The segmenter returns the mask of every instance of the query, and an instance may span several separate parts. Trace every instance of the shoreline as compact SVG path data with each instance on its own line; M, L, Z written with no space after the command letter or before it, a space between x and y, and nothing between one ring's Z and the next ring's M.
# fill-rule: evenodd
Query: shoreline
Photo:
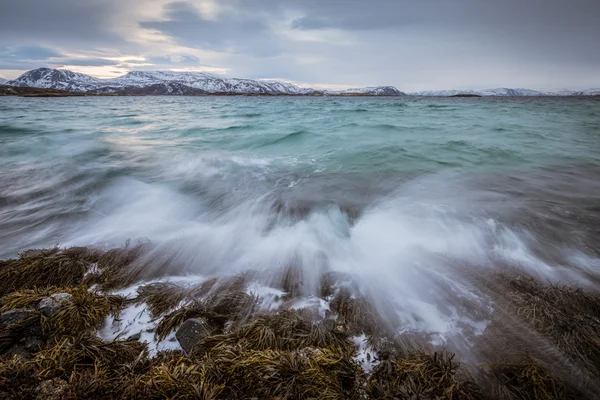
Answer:
M412 396L466 398L593 398L600 373L600 341L596 338L600 323L600 295L567 286L556 286L536 281L518 271L492 271L474 276L472 282L494 298L494 310L483 333L471 335L469 353L452 342L432 344L426 332L399 331L347 282L352 277L333 272L322 274L317 295L319 302L308 303L301 293L302 278L290 267L268 293L250 285L261 277L261 271L250 271L223 279L211 278L196 282L165 280L169 269L147 271L148 243L105 251L89 247L24 251L18 259L0 260L0 393L17 398L243 398L342 399L408 398ZM150 325L142 332L113 331L117 335L106 341L98 336L101 330L110 330L116 323L128 325L130 316L145 314ZM167 350L151 349L152 341L167 343Z
M532 96L486 96L470 94L459 94L444 96L422 96L405 94L403 95L383 95L364 93L353 93L331 94L320 93L300 94L280 94L258 93L217 93L177 94L167 95L169 94L119 93L102 93L72 92L53 89L0 85L0 97L51 98L78 97L209 97L213 96L220 97L300 97L304 98L337 97L393 98L430 99L450 99L454 98L465 99L477 99L481 98L504 99L511 98L522 99L571 98L580 99L584 98L599 99L600 95L562 95L552 96L548 95Z

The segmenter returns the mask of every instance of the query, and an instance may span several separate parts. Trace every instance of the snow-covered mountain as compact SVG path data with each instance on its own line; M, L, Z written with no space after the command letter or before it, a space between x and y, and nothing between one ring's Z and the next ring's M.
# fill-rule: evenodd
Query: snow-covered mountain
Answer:
M101 94L140 95L198 95L202 94L293 95L337 95L400 96L406 94L391 86L370 87L341 90L317 90L310 88L301 88L293 84L279 81L226 78L203 72L141 71L133 71L115 79L100 79L76 72L46 68L40 68L26 72L16 79L3 83L7 85L62 90L70 92ZM563 89L554 91L541 91L519 88L498 88L479 90L439 90L408 93L413 96L449 96L464 95L487 96L585 96L600 95L600 89L592 89L577 91Z
M0 78L0 85L4 85L7 81L6 79L2 78Z
M434 90L408 93L408 95L415 96L437 96L444 97L462 95L487 96L589 96L600 95L600 89L590 89L579 91L565 89L553 91L539 91L530 89L516 88L497 88L493 89L473 90Z
M551 95L547 92L543 92L529 89L515 88L517 89L507 88L498 88L494 89L472 90L452 90L426 91L411 93L408 95L421 96L448 96L465 95L488 96L546 96Z
M597 89L588 89L580 91L571 91L570 95L579 96L600 96L600 88L595 88Z
M390 86L356 89L330 93L309 88L302 88L287 82L219 77L211 74L200 72L142 71L133 71L115 79L98 79L87 75L66 70L60 70L45 68L41 68L24 73L18 78L7 83L8 85L65 90L65 91L101 94L141 94L168 95L221 94L253 94L294 95L351 94L396 96L405 94Z
M400 96L406 94L391 86L380 86L378 87L354 88L342 90L323 90L324 94L333 95L371 95L394 96Z

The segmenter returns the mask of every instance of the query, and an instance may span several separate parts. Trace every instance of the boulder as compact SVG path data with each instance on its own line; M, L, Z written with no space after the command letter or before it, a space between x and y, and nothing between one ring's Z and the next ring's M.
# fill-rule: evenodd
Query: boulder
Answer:
M58 293L50 296L40 301L38 305L39 311L45 316L50 318L54 316L59 310L63 302L68 301L72 299L71 295L67 293Z
M19 323L36 314L35 310L27 309L13 309L15 310L10 310L0 313L0 324L10 325Z
M205 319L199 318L193 318L185 321L176 332L176 338L184 351L189 354L200 341L211 333L211 332Z

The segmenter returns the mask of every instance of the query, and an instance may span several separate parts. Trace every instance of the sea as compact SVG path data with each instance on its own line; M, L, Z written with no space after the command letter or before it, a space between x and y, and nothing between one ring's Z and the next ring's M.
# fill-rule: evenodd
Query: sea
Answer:
M208 96L200 97L144 97L0 98L0 258L11 258L28 249L61 246L94 246L107 249L140 242L150 243L161 261L170 260L162 279L189 282L259 270L276 277L291 266L301 273L304 303L327 307L317 296L320 276L328 270L351 276L359 293L380 309L393 310L403 329L434 333L441 342L467 326L476 333L485 329L486 321L461 314L465 302L482 309L493 309L494 303L470 283L469 277L487 271L520 271L544 282L597 289L600 276L600 98L571 98L278 97ZM278 293L267 281L256 282L256 293Z

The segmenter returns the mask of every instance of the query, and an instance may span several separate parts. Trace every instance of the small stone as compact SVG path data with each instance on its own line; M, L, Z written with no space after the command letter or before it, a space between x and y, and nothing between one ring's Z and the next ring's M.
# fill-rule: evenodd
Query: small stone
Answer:
M42 314L49 318L55 315L59 310L63 302L68 301L72 299L71 295L67 293L58 293L50 296L40 301L38 308Z
M205 337L209 335L210 331L205 320L201 318L193 318L185 321L177 331L175 336L184 351L189 354L194 347Z
M141 331L139 331L139 332L130 336L125 339L125 341L139 341L141 338Z

